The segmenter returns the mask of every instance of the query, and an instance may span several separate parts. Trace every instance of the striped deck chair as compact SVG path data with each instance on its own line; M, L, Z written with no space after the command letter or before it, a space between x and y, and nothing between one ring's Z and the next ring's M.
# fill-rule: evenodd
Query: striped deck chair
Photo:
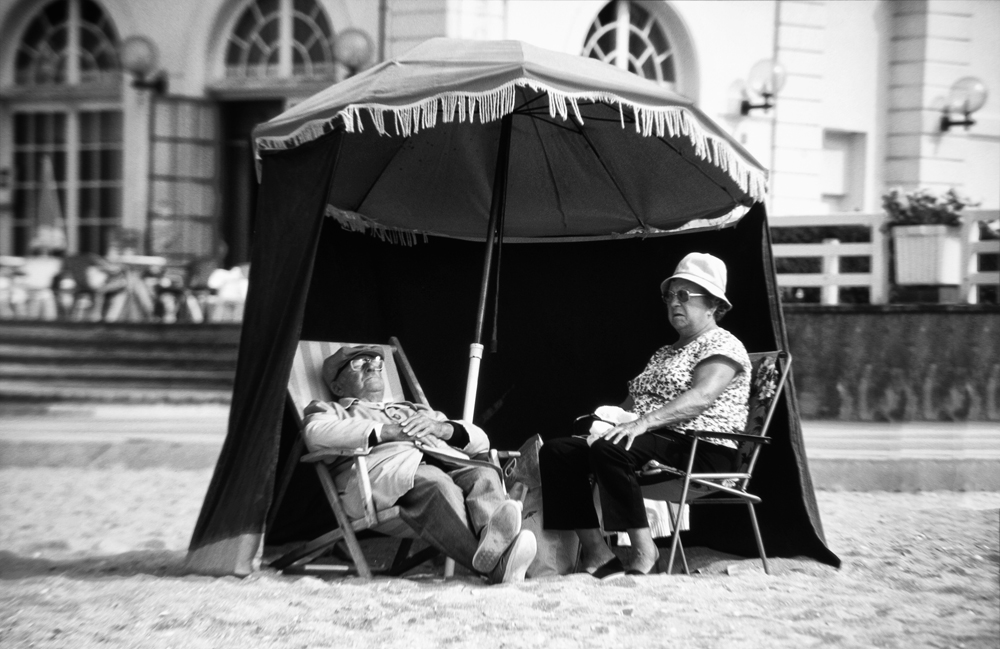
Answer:
M324 553L341 540L345 542L358 574L364 578L371 578L372 572L356 536L358 531L369 530L403 539L389 572L392 576L402 574L438 554L432 547L423 550L410 557L409 553L415 534L399 517L398 507L379 510L375 507L368 475L365 450L324 450L306 454L302 431L302 411L313 400L331 400L332 396L322 380L322 361L342 346L356 344L319 341L300 341L294 360L289 380L288 397L299 426L300 434L285 466L272 512L276 511L287 487L296 463L305 462L313 465L338 524L338 528L298 547L272 561L269 566L280 570L301 567ZM406 400L401 377L405 380L411 396L408 400L428 405L427 400L396 338L391 338L391 345L382 345L386 380L385 395L386 400ZM326 461L341 457L353 457L361 484L365 513L364 519L352 520L347 516ZM452 571L449 558L446 563L446 576Z

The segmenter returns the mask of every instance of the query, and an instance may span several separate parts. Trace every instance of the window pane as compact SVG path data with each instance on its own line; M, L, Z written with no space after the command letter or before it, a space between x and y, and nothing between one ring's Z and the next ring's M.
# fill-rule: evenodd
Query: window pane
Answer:
M91 150L81 150L78 155L78 171L79 179L83 181L91 181L99 178L99 166L98 152Z
M154 136L159 137L170 136L174 131L174 118L175 104L171 102L157 102L154 118L154 128L153 132Z
M90 187L79 188L77 195L79 215L82 219L95 218L97 211L97 203L96 188Z
M62 84L67 82L66 74L68 57L73 57L79 64L81 83L111 80L109 73L118 69L117 50L118 37L113 25L97 3L90 0L76 0L80 9L77 20L70 24L69 0L56 0L47 4L38 12L25 31L15 58L15 82L23 85ZM75 29L77 50L69 52L69 31Z
M61 183L65 182L67 178L66 173L66 152L61 150L57 150L50 156L53 166L53 171L56 181Z
M121 151L108 149L100 152L100 174L99 178L106 181L111 180L119 180L122 176L122 155Z
M24 113L16 113L14 116L14 141L15 145L27 144L30 140L30 133L32 132L31 115Z
M34 179L33 156L31 153L23 152L16 152L14 156L14 172L13 181L15 185Z
M14 218L17 221L26 221L33 217L33 209L32 192L26 189L14 189L13 196Z
M101 141L108 143L118 143L122 141L122 113L119 111L103 111L99 113L100 121Z
M167 142L155 142L153 146L154 148L153 171L154 175L172 175L173 171L172 158L172 145Z
M600 11L591 26L584 44L582 55L617 65L617 51L622 50L627 51L629 57L628 66L629 71L662 84L671 85L676 79L670 44L662 24L638 2L609 2ZM628 30L627 42L618 44L619 6L623 8L621 28Z
M117 218L121 211L121 190L116 187L105 187L100 190L100 216L103 218Z
M83 144L91 144L99 141L98 131L99 125L96 113L81 113L79 117L79 124L80 142Z

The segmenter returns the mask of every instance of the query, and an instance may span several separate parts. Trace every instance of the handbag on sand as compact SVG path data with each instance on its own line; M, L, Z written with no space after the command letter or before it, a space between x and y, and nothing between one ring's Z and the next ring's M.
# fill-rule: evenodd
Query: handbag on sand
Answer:
M522 528L533 532L537 541L537 550L535 558L526 572L528 577L537 577L568 574L575 570L579 551L579 541L574 531L544 530L542 503L543 496L540 479L538 452L544 442L537 433L520 447L520 457L514 458L504 468L505 485L511 498L520 500L523 505L523 514Z

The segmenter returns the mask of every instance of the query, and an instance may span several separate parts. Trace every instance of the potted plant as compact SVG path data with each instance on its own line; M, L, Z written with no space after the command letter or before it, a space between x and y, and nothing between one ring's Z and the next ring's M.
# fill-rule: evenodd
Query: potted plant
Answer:
M939 196L924 188L905 193L898 189L893 189L882 196L882 205L888 216L882 229L891 231L895 252L895 269L896 283L902 285L957 285L961 283L961 212L964 208L978 205L952 189Z

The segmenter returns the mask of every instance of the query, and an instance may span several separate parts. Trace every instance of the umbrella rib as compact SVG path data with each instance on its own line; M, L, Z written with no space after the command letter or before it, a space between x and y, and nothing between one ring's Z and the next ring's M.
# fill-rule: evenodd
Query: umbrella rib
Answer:
M406 143L411 138L408 136L403 138L393 155L389 156L386 162L377 175L375 180L367 189L361 199L357 204L356 210L360 210L362 205L363 205L382 177L388 167L395 159L395 158Z
M550 175L554 180L555 174L545 147L542 142L536 121L544 121L557 127L572 131L563 125L557 124L544 119L532 120L531 121L537 137L539 138L540 148ZM558 187L553 181L553 187L560 214L563 214L562 207L562 203ZM564 228L566 224L564 217L562 221Z
M525 99L525 102L520 106L515 107L514 113L525 114L531 114L530 106L534 103L539 102L548 96L544 93L540 93L531 99ZM522 88L520 89L523 96L525 94Z
M573 120L577 132L582 136L609 178L621 197L628 207L639 226L645 229L645 225L640 218L638 214L613 175L610 171L599 153L589 137L584 131L581 124Z
M677 153L680 158L687 164L695 169L705 177L708 181L721 189L730 199L739 204L740 202L732 193L728 188L721 184L716 180L709 176L701 166L696 164L678 148L673 145L664 138L658 137L657 139Z

